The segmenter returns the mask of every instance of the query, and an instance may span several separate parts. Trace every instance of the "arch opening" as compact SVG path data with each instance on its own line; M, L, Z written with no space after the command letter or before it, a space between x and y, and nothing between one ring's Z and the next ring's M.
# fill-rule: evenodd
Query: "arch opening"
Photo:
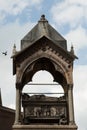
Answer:
M67 112L66 105L67 105L66 101L67 97L65 89L67 88L66 83L67 83L61 66L60 66L56 63L50 59L46 58L39 58L39 59L34 61L30 64L27 65L27 68L25 65L25 70L23 74L22 83L23 87L22 88L22 103L23 111L24 115L23 120L25 119L24 123L26 124L26 120L30 119L31 117L31 124L33 119L32 116L37 118L35 119L38 119L39 124L40 122L39 117L42 119L43 116L44 118L43 117L44 123L46 119L49 120L48 122L50 123L50 121L51 115L50 117L51 112L52 111L50 111L52 107L59 110L59 106L57 106L58 101L61 105L60 109L62 109L62 110L65 115L66 118L67 116ZM36 120L34 120L34 123L36 123ZM60 112L60 116L62 113L63 112ZM54 102L55 102L55 106L54 107ZM54 116L56 117L56 113ZM64 103L64 104L61 103L65 102ZM41 124L43 122L42 120ZM58 112L57 115L58 117ZM67 119L66 122L67 124ZM45 109L44 107L45 105ZM39 109L39 113L38 111ZM46 85L43 85L44 84ZM65 106L62 106L63 105Z
M45 70L43 70L45 71L41 70L37 72L33 75L32 80L32 82L28 82L24 87L23 89L23 93L28 93L30 95L35 95L33 94L39 95L37 94L42 95L43 95L43 94L47 96L59 97L64 95L64 91L61 85L58 83L54 81L54 78L51 73Z
M32 82L29 82L28 85L29 86L25 85L23 89L22 100L22 104L23 118L23 122L26 124L32 124L32 123L36 124L40 123L43 124L48 123L48 124L55 123L60 124L60 120L59 117L61 118L65 118L65 120L67 116L66 99L66 95L65 95L63 87L61 85L54 81L54 79L53 75L49 72L45 70L40 70L34 74L32 78ZM66 120L66 125L68 121L69 120ZM59 105L60 103L60 107Z
M28 67L24 73L23 75L22 82L22 86L24 87L27 83L32 81L33 77L35 74L36 73L39 71L46 71L50 73L53 77L53 80L57 83L58 83L63 87L64 91L66 91L65 84L67 84L67 83L66 79L61 71L59 70L61 70L60 67L58 71L58 68L55 67L59 65L55 65L55 63L47 58L41 58L39 59L35 61L29 66Z

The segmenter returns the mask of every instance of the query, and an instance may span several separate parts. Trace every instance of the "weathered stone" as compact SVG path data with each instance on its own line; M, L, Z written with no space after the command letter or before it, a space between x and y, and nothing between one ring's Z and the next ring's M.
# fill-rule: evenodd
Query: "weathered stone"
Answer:
M60 125L62 126L54 125L15 125L17 126L13 126L13 130L77 130L77 126L75 125L70 126L68 125L62 125L64 126Z
M21 41L21 51L16 53L12 56L13 60L13 74L16 74L16 108L15 123L13 126L13 130L46 130L44 129L51 130L77 130L77 126L75 124L74 114L73 95L73 76L72 78L73 72L73 62L77 57L73 54L75 53L68 52L67 47L67 41L50 25L49 25L47 20L46 20L44 15L43 15L38 23ZM32 81L32 78L35 73L40 70L45 70L49 72L53 75L54 81L55 81L60 84L64 91L64 96L58 98L56 97L50 97L43 95L37 95L31 96L22 93L23 88L28 82ZM21 113L21 104L23 107L23 112L21 116Z

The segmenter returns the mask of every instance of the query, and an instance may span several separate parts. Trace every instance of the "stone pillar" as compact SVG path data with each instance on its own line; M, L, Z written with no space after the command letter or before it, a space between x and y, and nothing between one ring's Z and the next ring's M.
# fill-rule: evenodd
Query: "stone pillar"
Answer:
M15 118L15 123L14 124L16 125L21 124L21 90L19 88L21 87L17 87L20 85L16 84L16 105Z
M73 86L74 85L70 84L68 86L68 103L69 117L69 125L71 125L75 124L74 117L74 111L73 98Z

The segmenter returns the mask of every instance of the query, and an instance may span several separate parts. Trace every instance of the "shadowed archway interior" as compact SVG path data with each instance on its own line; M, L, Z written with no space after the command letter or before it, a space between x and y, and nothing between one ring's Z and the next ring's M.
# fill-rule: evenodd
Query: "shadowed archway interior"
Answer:
M59 68L59 72L57 69L56 71L55 64L53 64L53 62L47 58L41 58L31 64L26 70L23 76L22 80L22 84L23 86L27 84L28 82L32 81L33 75L37 72L41 70L45 70L49 72L51 74L52 74L54 81L58 83L63 87L64 91L68 90L67 89L66 87L65 89L65 84L67 84L66 80L62 73L61 73ZM44 82L44 79L43 80Z

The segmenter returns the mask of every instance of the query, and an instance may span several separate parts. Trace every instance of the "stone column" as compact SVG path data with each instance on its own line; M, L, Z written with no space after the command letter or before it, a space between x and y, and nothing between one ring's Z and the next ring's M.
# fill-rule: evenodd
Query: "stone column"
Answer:
M14 124L16 125L21 124L21 90L19 88L21 87L17 87L20 85L16 84L16 105L15 118L15 123Z
M68 86L68 103L69 117L69 125L71 125L75 124L74 117L74 111L73 98L73 86L74 85L70 84Z

